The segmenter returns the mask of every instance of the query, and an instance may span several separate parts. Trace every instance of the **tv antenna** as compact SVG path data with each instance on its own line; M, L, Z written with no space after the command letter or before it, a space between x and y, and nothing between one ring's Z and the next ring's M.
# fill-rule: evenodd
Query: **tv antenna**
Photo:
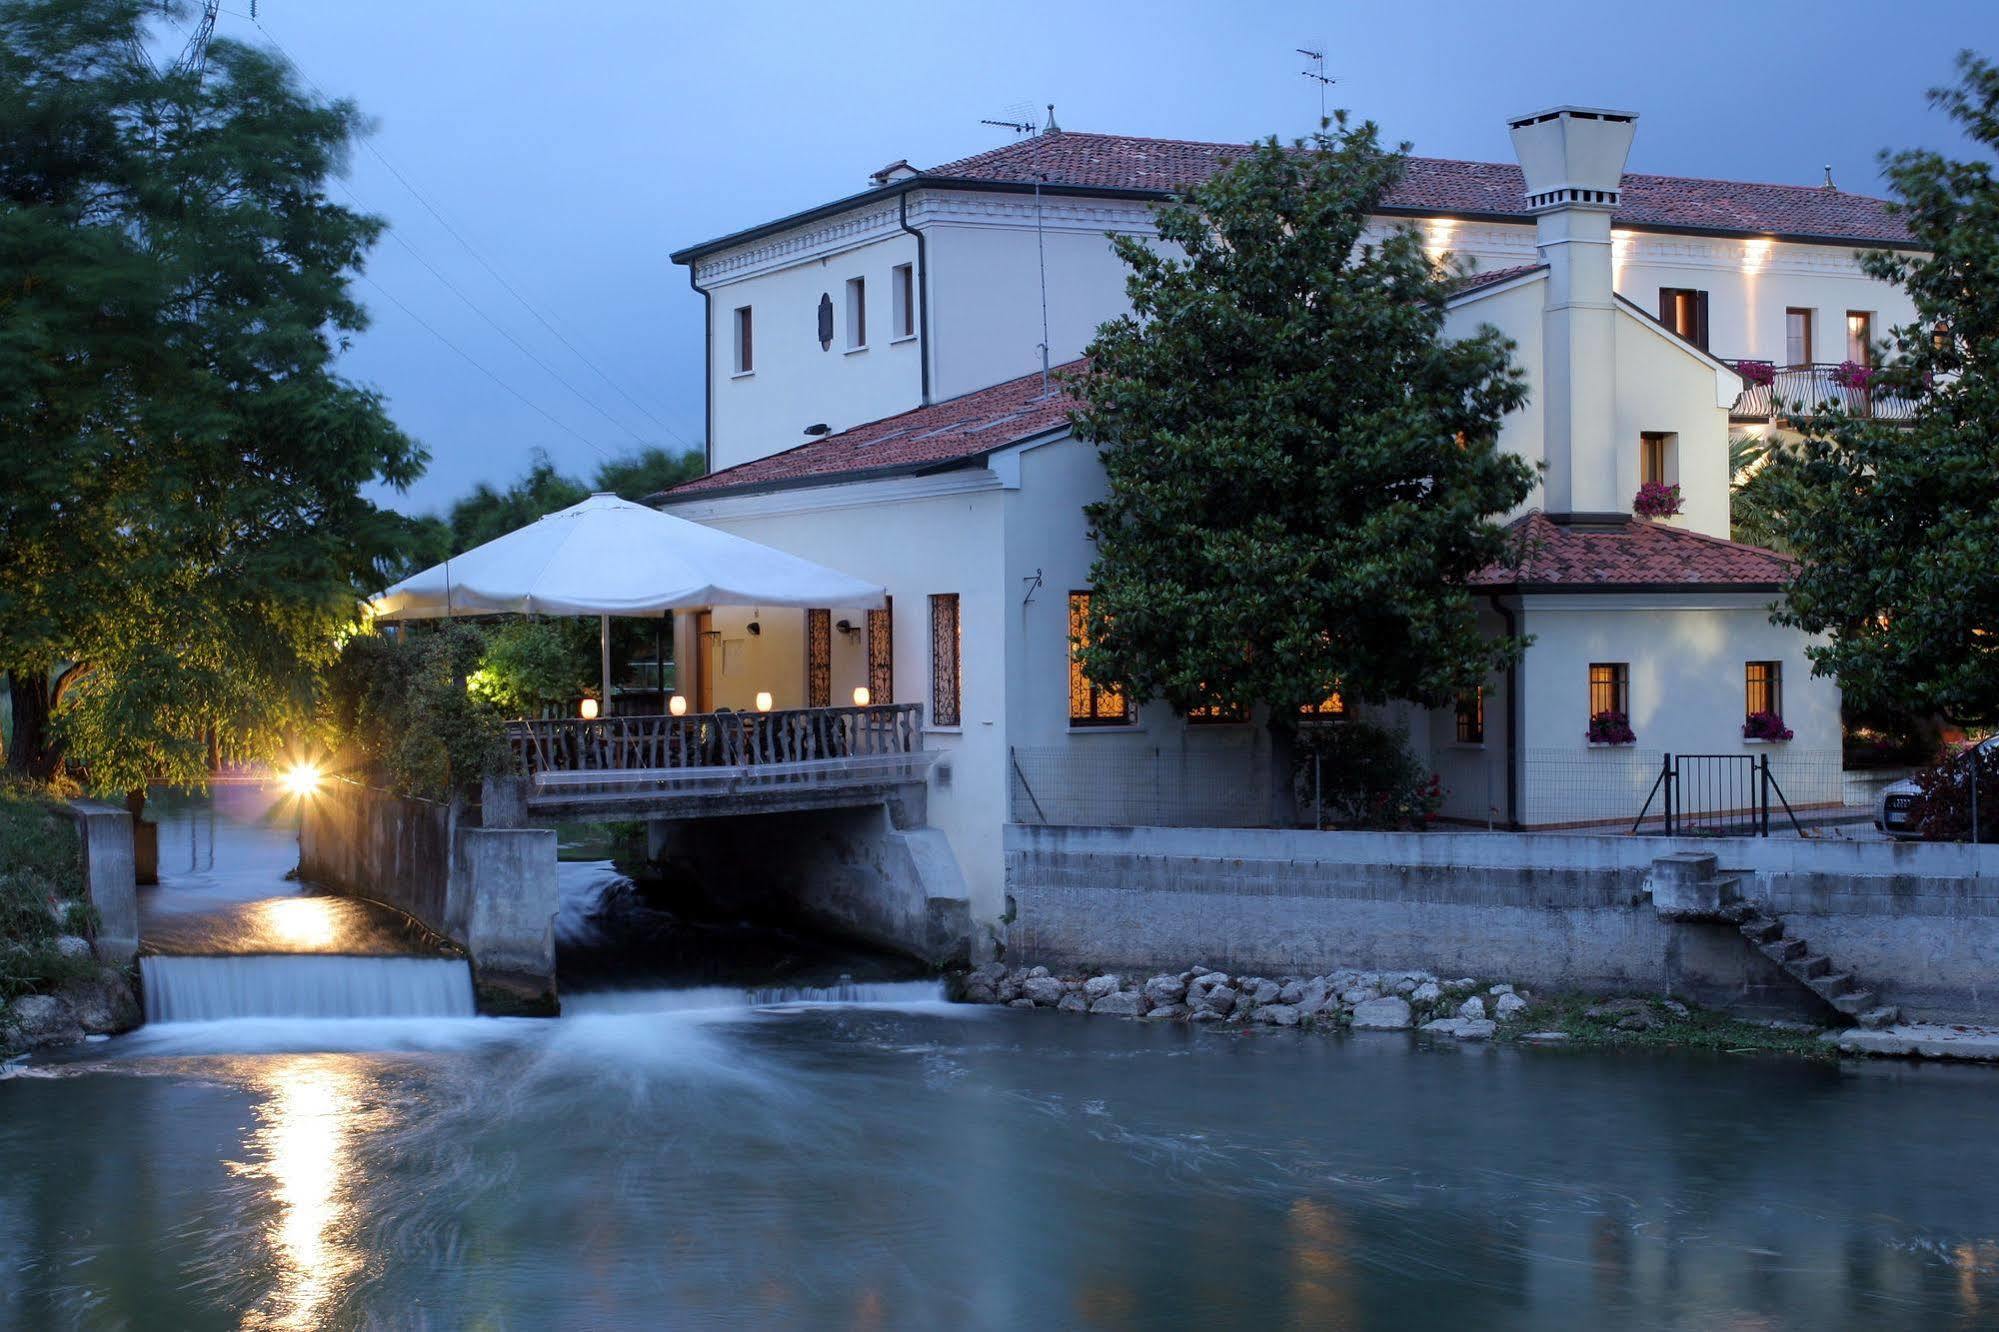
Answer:
M1324 49L1294 48L1296 52L1312 61L1313 67L1300 71L1301 75L1318 84L1319 108L1319 127L1323 128L1326 122L1326 90L1338 80L1326 74Z
M1025 104L1016 104L1005 109L998 118L981 118L980 124L1008 130L1016 135L1037 141L1031 152L1029 172L1032 180L1034 197L1041 324L1041 340L1038 346L1041 364L1041 387L1044 394L1048 391L1050 348L1045 257L1044 214L1042 186L1048 178L1041 161L1039 141L1045 134L1056 130L1053 104L1047 104L1047 123L1045 129L1028 118L1031 113Z

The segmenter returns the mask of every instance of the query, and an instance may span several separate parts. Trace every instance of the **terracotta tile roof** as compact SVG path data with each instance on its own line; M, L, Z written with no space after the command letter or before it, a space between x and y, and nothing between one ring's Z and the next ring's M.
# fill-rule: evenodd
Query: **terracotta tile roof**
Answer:
M1470 273L1452 283L1450 293L1452 297L1461 296L1529 274L1546 270L1548 265L1541 263L1510 266L1496 269Z
M817 484L861 475L921 471L969 459L1046 432L1065 423L1075 403L1053 380L1045 393L1039 371L965 395L860 425L760 459L711 473L663 493L675 499L713 491ZM1081 360L1054 368L1058 372L1080 368Z
M1475 587L1560 590L1712 587L1716 589L1769 590L1789 583L1795 562L1770 550L1691 532L1662 523L1631 519L1614 526L1560 524L1537 511L1515 521L1509 528L1523 553L1519 567L1491 566L1471 579Z
M1623 203L1613 216L1620 225L1856 241L1907 242L1910 236L1900 219L1888 213L1885 199L1822 187L1738 182L1627 172L1623 178ZM1050 183L1077 187L1173 193L1196 183L1246 151L1245 146L1059 130L932 168L926 175L996 182L1027 182L1043 171ZM1392 208L1416 213L1528 218L1522 175L1517 165L1412 157L1403 180L1386 201Z

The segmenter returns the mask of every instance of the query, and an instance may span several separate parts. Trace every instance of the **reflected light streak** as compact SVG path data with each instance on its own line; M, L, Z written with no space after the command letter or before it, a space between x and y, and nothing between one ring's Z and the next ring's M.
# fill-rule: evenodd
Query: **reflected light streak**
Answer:
M259 923L262 932L271 943L288 945L291 950L314 950L327 948L335 942L336 928L330 904L326 899L302 897L270 899L257 904Z
M247 1320L251 1326L310 1329L329 1324L329 1305L360 1265L360 1255L348 1245L347 1218L349 1203L345 1181L355 1100L352 1074L320 1059L282 1060L264 1079L265 1100L258 1109L263 1122L251 1141L263 1158L253 1171L267 1180L280 1213L266 1234L270 1255L276 1266L275 1286L264 1305Z

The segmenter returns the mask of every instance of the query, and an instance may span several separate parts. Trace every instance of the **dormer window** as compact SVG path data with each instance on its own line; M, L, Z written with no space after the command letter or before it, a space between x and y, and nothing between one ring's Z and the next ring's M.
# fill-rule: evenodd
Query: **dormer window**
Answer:
M845 285L846 299L846 350L851 351L863 350L867 347L865 279L857 277L848 280Z

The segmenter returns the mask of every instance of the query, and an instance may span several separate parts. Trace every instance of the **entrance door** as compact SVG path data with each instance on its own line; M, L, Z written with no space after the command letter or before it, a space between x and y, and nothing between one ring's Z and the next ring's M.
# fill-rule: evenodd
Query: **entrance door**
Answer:
M695 711L703 714L713 712L713 679L716 665L714 656L716 636L712 631L712 613L706 609L696 613L693 651L695 680L694 695Z

